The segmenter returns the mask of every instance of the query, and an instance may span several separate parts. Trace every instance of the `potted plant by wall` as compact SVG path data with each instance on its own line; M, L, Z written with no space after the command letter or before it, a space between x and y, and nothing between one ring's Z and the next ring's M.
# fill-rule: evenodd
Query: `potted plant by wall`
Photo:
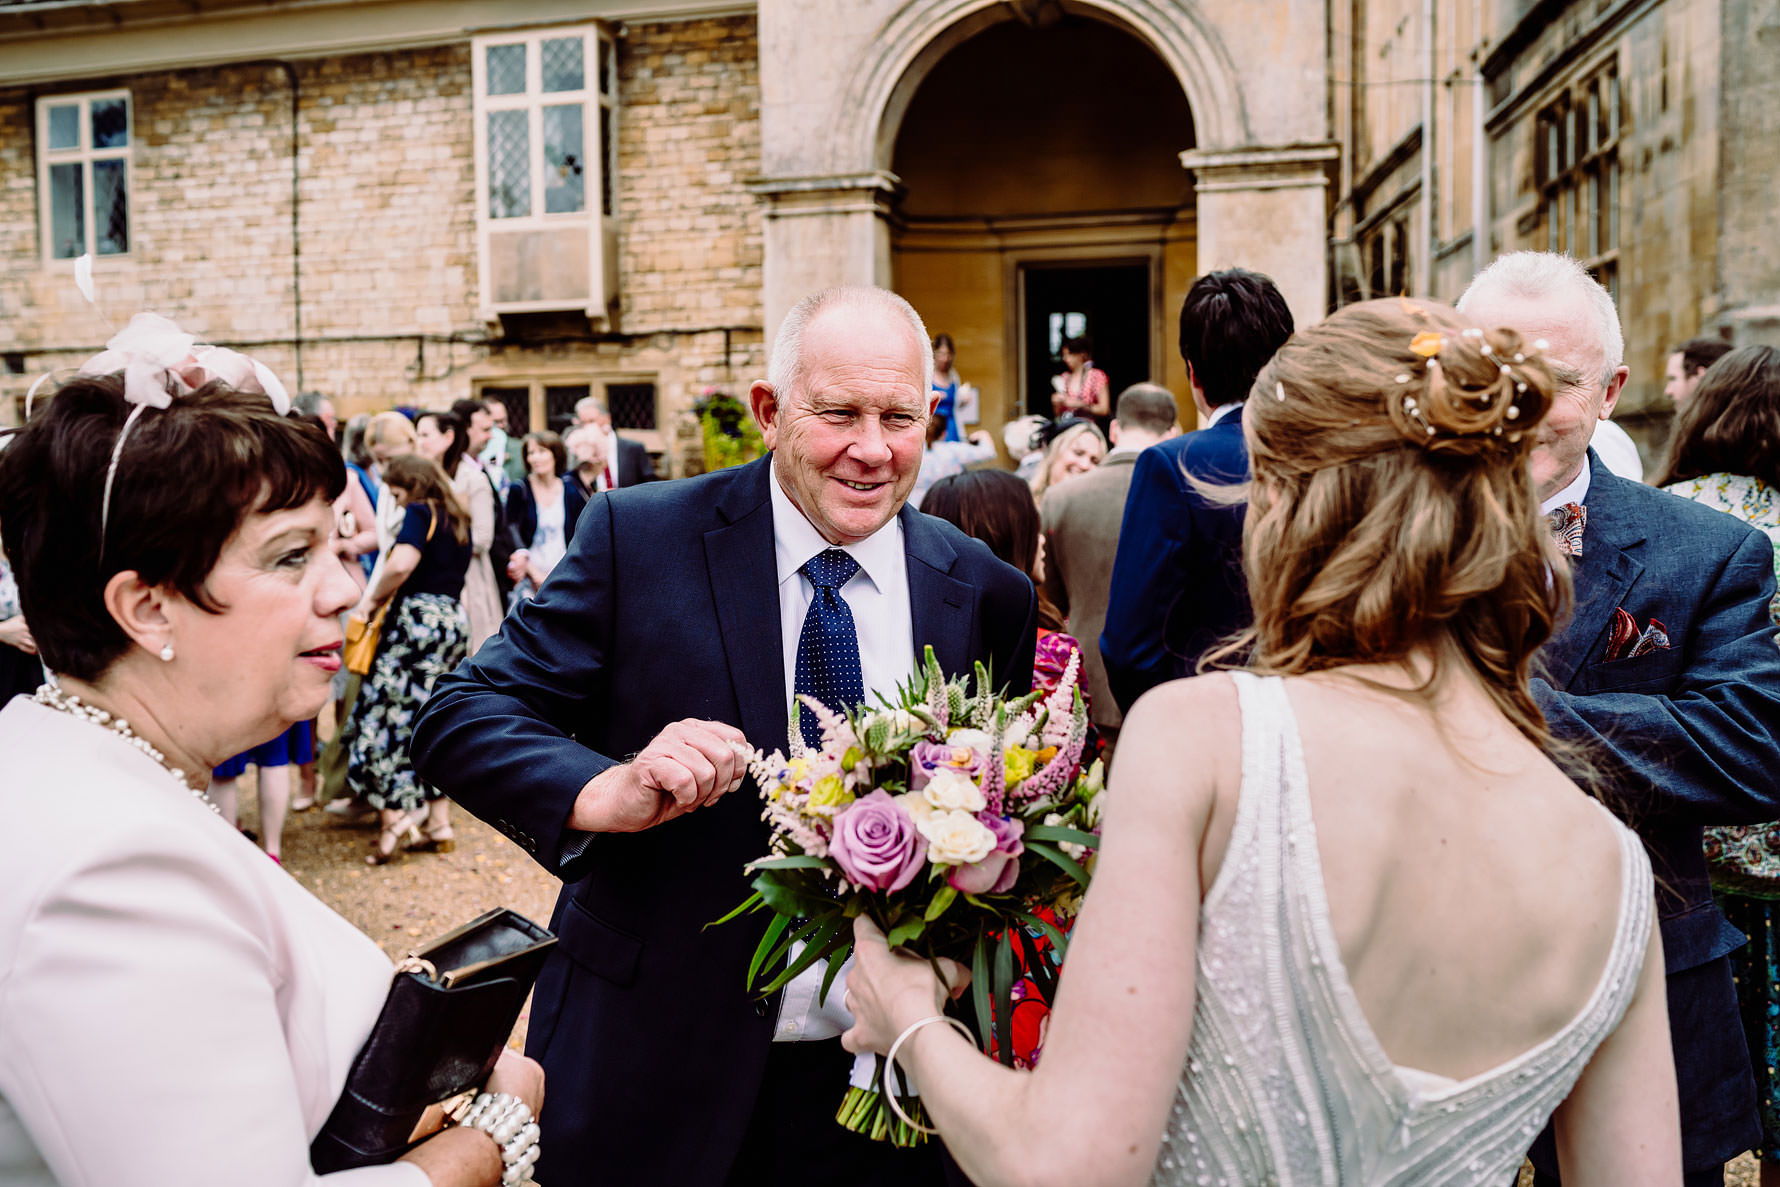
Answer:
M767 450L747 404L721 388L707 387L691 409L700 423L704 452L704 470L708 472L743 464L762 456Z

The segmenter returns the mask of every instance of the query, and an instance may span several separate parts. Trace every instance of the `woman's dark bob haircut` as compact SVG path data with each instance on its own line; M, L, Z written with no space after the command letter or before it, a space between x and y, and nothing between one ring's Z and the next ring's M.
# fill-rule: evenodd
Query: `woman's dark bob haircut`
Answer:
M132 405L124 400L122 377L80 377L62 386L46 408L0 448L0 533L19 586L21 605L44 662L54 672L90 683L100 679L131 643L104 605L104 589L115 574L134 570L149 586L167 588L213 614L224 610L204 585L224 547L248 516L298 508L318 498L331 502L343 489L346 476L341 456L321 430L276 413L268 398L213 382L139 416L124 445L114 481L106 538L100 541L101 507L109 459Z

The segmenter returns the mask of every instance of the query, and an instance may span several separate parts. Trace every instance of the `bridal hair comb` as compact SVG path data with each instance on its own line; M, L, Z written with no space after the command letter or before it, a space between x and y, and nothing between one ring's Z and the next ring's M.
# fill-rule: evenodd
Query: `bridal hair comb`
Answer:
M90 378L122 374L125 400L133 406L118 435L109 460L102 497L100 551L103 555L112 490L125 443L138 418L148 408L167 409L175 397L185 395L211 382L221 382L241 392L265 394L281 416L290 410L290 395L272 370L257 360L230 349L201 343L162 314L137 312L127 327L108 340L105 350L81 364L76 374ZM95 303L89 257L76 260L75 280L86 300ZM28 422L34 397L54 373L45 373L34 382L26 395L25 418Z

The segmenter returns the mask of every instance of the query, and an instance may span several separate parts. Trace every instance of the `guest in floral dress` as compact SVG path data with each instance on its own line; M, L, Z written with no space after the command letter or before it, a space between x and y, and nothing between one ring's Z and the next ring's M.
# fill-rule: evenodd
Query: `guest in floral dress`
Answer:
M394 458L384 467L383 480L403 508L403 519L378 574L356 611L369 619L380 604L389 603L371 670L359 693L349 724L347 789L381 811L383 827L367 862L381 865L395 856L405 834L425 820L425 841L417 846L446 852L454 845L447 802L437 789L419 780L409 760L412 723L438 678L456 667L467 653L468 625L460 597L472 554L469 513L438 464L417 453Z
M1729 352L1703 374L1691 398L1679 411L1666 465L1656 484L1671 492L1726 512L1767 533L1780 550L1780 352L1768 346L1748 346ZM1749 936L1749 944L1730 955L1757 1087L1764 1141L1758 1152L1762 1187L1780 1186L1780 1006L1780 939L1774 932L1780 897L1780 824L1707 828L1706 849L1720 906L1731 923ZM1780 595L1776 595L1769 616L1780 626ZM1780 577L1780 552L1776 551L1776 574Z

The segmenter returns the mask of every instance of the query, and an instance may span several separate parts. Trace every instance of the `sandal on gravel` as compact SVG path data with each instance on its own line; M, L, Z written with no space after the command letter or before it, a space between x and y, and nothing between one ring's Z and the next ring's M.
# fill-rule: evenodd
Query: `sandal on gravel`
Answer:
M393 825L381 829L371 851L365 858L366 865L384 866L400 858L405 849L414 847L419 841L416 826L419 821L424 819L425 808L404 816Z
M410 851L446 854L455 851L455 839L451 826L439 830L423 829L423 839L409 846Z

